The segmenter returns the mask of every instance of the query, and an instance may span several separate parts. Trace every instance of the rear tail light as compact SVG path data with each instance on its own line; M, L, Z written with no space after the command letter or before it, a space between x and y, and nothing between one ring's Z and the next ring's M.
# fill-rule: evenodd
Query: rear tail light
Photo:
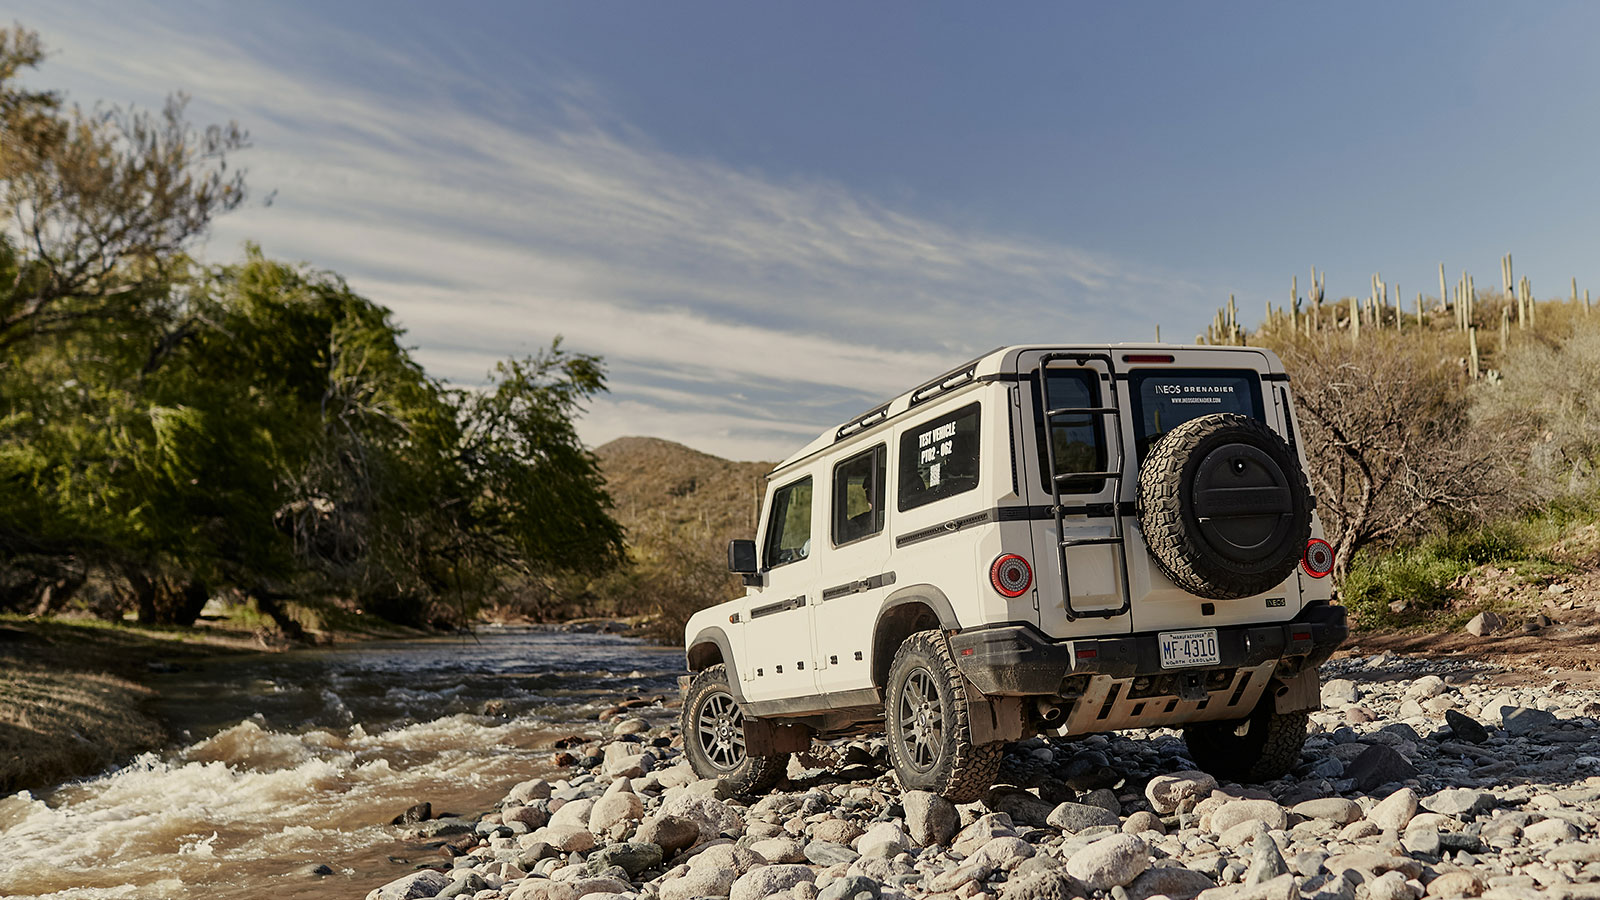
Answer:
M1142 364L1157 364L1172 363L1176 360L1172 354L1126 354L1122 356L1123 363Z
M1026 592L1031 585L1032 577L1031 569L1024 558L1015 554L1006 554L997 558L991 566L991 582L996 591L1009 598L1015 598Z
M1306 573L1315 578L1321 578L1330 574L1334 566L1334 551L1325 540L1313 538L1308 543L1302 562L1302 566Z

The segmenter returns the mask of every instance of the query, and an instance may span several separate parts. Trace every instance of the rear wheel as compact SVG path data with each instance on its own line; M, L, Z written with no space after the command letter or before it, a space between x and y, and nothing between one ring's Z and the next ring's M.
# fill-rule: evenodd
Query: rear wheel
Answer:
M1285 777L1299 760L1306 737L1308 712L1277 713L1271 695L1264 697L1253 713L1246 719L1221 722L1197 723L1184 727L1184 736L1191 755L1201 769L1221 779L1247 783L1260 783Z
M746 750L744 729L745 717L730 690L724 665L719 664L707 668L696 675L685 699L681 724L686 754L694 771L702 778L723 780L735 794L756 793L770 790L785 773L789 755L785 753L771 756L750 756Z
M972 744L965 683L955 664L944 635L936 629L913 634L898 650L890 669L885 702L885 718L890 759L903 789L935 792L953 802L969 802L982 798L994 782L1001 760L1002 743Z

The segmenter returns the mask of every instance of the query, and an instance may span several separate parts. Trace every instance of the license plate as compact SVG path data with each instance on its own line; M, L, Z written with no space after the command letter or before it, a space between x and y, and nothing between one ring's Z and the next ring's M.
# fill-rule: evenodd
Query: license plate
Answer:
M1187 631L1166 632L1158 634L1161 668L1175 668L1205 665L1215 665L1220 663L1217 635L1216 629L1200 629Z

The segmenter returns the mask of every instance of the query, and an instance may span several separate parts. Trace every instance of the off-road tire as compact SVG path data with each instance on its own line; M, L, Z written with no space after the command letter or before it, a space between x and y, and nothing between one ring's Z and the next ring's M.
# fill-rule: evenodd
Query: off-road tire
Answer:
M1308 712L1279 713L1275 711L1273 697L1264 696L1251 717L1235 721L1195 723L1184 727L1184 737L1191 756L1201 769L1221 779L1244 783L1262 783L1285 777L1299 761L1306 736ZM1242 735L1237 733L1242 727L1247 732Z
M890 667L885 698L885 726L890 760L903 790L927 790L957 804L981 799L992 786L999 771L1003 744L998 742L981 745L972 743L967 703L968 686L957 668L944 634L936 629L915 633L900 646Z
M1141 467L1138 486L1140 526L1153 559L1165 575L1181 589L1201 597L1222 600L1246 597L1269 591L1287 579L1304 554L1311 532L1311 496L1296 454L1269 426L1251 417L1234 414L1212 414L1186 422L1164 435L1150 450ZM1197 474L1214 473L1224 466L1235 466L1242 487L1275 496L1255 510L1218 517L1201 516L1208 501L1197 484ZM1223 535L1223 527L1261 540L1253 546L1236 545ZM1221 475L1203 474L1209 483ZM1245 532L1237 530L1248 520Z
M743 714L730 690L725 665L717 664L700 671L694 678L685 697L680 720L685 752L694 771L703 778L722 780L730 792L737 795L760 793L770 790L785 775L789 753L752 757L744 752L743 735Z

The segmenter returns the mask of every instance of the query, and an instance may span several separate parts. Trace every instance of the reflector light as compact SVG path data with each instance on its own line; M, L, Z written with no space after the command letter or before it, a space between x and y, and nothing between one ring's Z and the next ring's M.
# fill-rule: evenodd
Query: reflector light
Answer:
M1330 574L1334 566L1334 551L1325 540L1313 538L1308 543L1302 562L1302 566L1306 573L1315 578L1321 578Z
M1081 648L1077 650L1076 655L1079 658L1097 658L1097 649L1091 647L1089 648Z
M1291 637L1293 641L1308 641L1312 639L1312 632L1308 629L1306 630L1297 630L1293 631Z
M1014 598L1024 594L1031 584L1032 576L1031 569L1025 559L1015 554L1004 554L996 559L991 568L991 582L996 591L1009 598Z
M969 656L973 655L975 651L974 648L963 648L960 655L965 656Z
M1174 355L1166 354L1126 354L1122 357L1123 363L1173 363L1175 359Z

